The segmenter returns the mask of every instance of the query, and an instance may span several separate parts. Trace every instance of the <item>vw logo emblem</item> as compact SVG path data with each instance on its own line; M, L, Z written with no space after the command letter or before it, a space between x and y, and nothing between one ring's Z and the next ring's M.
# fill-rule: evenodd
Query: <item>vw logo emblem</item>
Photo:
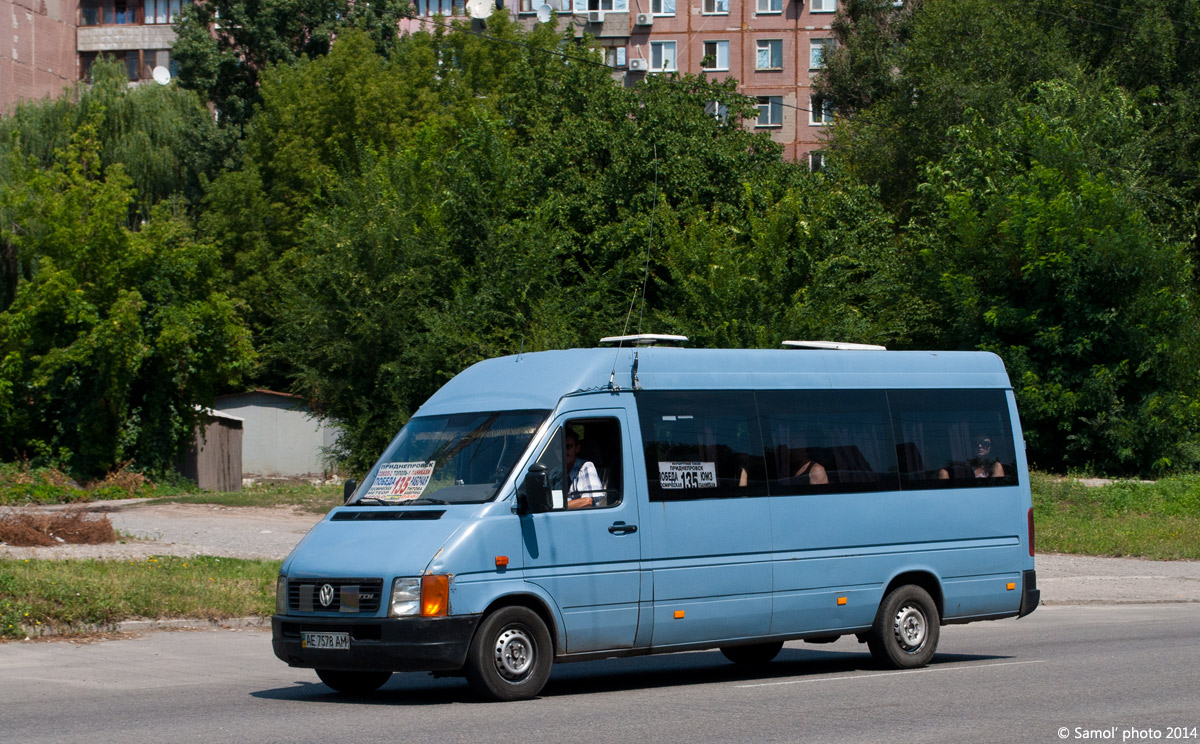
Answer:
M334 597L334 587L330 584L327 583L322 585L319 591L319 601L322 607L328 607L332 604Z

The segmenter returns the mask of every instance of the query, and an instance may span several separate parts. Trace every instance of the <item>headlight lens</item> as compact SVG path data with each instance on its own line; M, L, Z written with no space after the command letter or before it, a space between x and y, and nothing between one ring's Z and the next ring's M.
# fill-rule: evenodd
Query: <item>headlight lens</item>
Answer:
M418 614L420 609L420 579L415 577L397 578L393 581L388 616L393 617L412 616Z
M286 614L287 610L287 581L286 577L281 575L277 579L276 602L276 610L277 614Z

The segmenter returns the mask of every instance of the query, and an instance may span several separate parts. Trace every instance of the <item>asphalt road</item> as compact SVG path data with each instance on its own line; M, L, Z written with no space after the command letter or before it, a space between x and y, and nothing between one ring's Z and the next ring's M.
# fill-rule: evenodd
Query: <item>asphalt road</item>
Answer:
M423 674L397 675L374 696L350 698L330 693L309 670L290 669L271 655L269 634L259 631L156 632L128 640L83 644L61 642L0 644L0 741L33 744L45 742L490 742L937 742L1196 741L1200 724L1200 603L1046 606L1025 619L944 627L938 656L930 667L906 673L874 669L864 648L849 638L827 647L790 643L776 661L760 671L739 670L712 651L558 666L540 699L517 703L476 703L462 679L435 679Z

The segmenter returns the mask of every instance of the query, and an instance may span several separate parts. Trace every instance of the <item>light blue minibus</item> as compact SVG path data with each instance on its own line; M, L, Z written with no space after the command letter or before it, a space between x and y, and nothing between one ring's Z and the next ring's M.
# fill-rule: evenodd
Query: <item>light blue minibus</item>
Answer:
M509 701L538 695L556 662L716 648L734 663L765 664L791 639L823 643L854 634L884 666L914 669L930 662L942 625L1023 616L1036 609L1032 503L1023 441L1009 379L998 356L980 352L902 352L801 341L779 350L716 350L640 345L646 337L627 337L611 348L550 351L486 360L457 375L419 408L361 483L299 543L281 567L272 626L274 654L291 666L311 668L334 690L359 693L377 689L397 670L463 675L486 698Z

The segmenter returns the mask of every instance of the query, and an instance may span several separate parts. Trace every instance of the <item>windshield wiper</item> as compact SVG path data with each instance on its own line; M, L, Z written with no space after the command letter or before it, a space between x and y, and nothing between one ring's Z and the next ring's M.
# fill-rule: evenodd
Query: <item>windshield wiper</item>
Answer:
M447 505L449 502L440 499L432 498L421 498L403 502L401 503L408 504L437 505Z
M389 502L376 498L370 498L364 497L346 505L350 506L366 504L371 504L383 506L392 505L394 502Z

